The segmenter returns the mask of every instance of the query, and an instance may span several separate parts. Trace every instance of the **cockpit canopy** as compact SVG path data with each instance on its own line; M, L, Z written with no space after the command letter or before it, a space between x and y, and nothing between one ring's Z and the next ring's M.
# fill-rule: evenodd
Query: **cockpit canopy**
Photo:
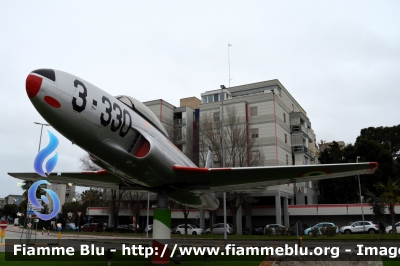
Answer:
M134 111L136 112L149 122L154 126L166 136L168 137L168 135L165 129L159 120L153 112L146 106L141 102L129 96L121 95L123 96L117 96L116 98Z

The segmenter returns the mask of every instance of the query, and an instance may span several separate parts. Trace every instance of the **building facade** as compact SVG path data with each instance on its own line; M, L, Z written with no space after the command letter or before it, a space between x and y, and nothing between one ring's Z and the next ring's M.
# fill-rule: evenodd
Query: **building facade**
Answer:
M175 145L199 166L203 168L207 152L210 145L214 152L214 167L222 167L222 160L226 166L270 166L315 164L317 148L315 135L306 112L281 83L277 80L267 81L208 91L201 93L201 101L195 97L181 99L180 106L176 107L161 99L144 103L161 121ZM289 205L306 205L317 204L317 191L312 181L268 187L250 193L261 200L255 205L276 205L275 211L276 223L290 225L289 210ZM243 138L250 141L239 151L240 155L232 155L229 151L222 155L222 143L220 134L226 134L223 139L229 139L228 135L233 125L240 128L241 135L224 143L226 152L234 143L243 142ZM240 210L236 219L239 229L242 224L251 229L251 220L252 210L250 204L246 204L244 210ZM212 131L209 136L205 137L207 129ZM224 131L221 130L224 118ZM211 217L218 220L222 217Z

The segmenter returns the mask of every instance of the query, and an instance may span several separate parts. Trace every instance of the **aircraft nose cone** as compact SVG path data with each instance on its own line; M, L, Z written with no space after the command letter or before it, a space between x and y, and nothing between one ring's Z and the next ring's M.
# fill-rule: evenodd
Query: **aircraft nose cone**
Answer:
M35 97L40 89L43 80L42 78L35 75L29 74L26 80L26 90L29 98L31 98ZM31 72L39 75L53 81L56 81L55 71L52 69L38 69Z
M42 83L42 78L39 77L34 75L29 74L26 80L26 89L28 97L31 98L35 97L39 91Z

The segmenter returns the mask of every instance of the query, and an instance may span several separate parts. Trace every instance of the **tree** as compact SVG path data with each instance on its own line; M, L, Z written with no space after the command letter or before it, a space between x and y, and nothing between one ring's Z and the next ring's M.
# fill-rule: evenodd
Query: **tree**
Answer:
M264 164L265 159L263 153L257 146L256 138L251 138L251 132L245 120L238 116L235 106L225 106L226 113L226 117L220 118L219 114L213 114L213 117L205 111L200 120L200 135L199 139L200 151L200 164L205 165L209 146L213 148L214 156L213 160L218 166L223 166L222 162L225 160L225 167L232 167L259 166ZM237 212L244 202L255 202L256 200L247 194L234 192L228 194L228 201L230 204L234 227L237 233L236 218ZM222 130L222 119L224 119L224 127ZM222 142L224 145L224 151L222 151Z
M103 193L102 189L96 188L91 188L88 190L86 190L81 193L81 198L83 202L84 208L94 206L104 205L103 197Z
M79 216L78 218L77 212L80 211L84 213L86 209L85 208L80 202L65 202L62 207L62 217L68 217L68 213L70 212L74 215L68 220L73 221L78 227L78 224L83 224L80 222L78 223Z
M17 214L18 210L18 205L14 204L5 204L3 207L2 211L2 215L8 216L14 218L18 215L15 214Z
M357 177L354 178L344 177L340 178L321 180L317 181L319 191L318 202L324 204L329 204L352 203L359 202L359 188L358 184ZM321 164L350 163L356 162L357 152L355 152L355 147L351 144L344 146L340 146L338 142L334 141L328 146L320 153L319 160Z
M140 207L146 193L138 192L134 191L130 191L126 193L128 193L130 201L129 204L133 217L135 217L136 224L139 224Z
M102 199L101 204L108 200L107 204L109 207L109 212L111 216L111 222L114 226L114 231L116 231L118 224L118 216L122 198L125 193L125 191L109 189L104 189L102 193ZM79 161L81 165L81 169L87 171L97 171L101 170L101 168L92 162L88 154L84 154L86 155L81 156L79 160ZM98 192L93 192L96 193Z
M230 208L233 219L232 218L233 229L236 234L238 234L239 230L237 227L236 217L238 212L239 208L241 208L243 203L247 202L254 203L258 201L258 198L252 197L251 197L249 193L237 192L228 192L227 195L227 202Z
M214 121L210 114L206 113L203 114L200 120L200 136L199 140L200 144L200 156L201 164L205 165L209 145L211 146L214 152L215 161L221 166L224 157L225 159L225 166L234 167L257 166L263 165L265 157L258 147L255 138L251 138L251 133L246 122L242 118L237 115L237 109L233 106L225 106L226 116L227 117L219 119L218 116L214 117ZM222 119L224 119L224 128L222 132ZM222 143L224 143L224 155L222 151ZM260 152L258 153L253 153L254 149ZM222 133L223 132L224 138L222 141Z
M79 158L80 168L85 171L98 171L103 169L97 165L90 159L89 154L84 154Z
M400 125L396 125L398 126L388 127L373 127L365 128L361 130L360 135L357 139L356 142L363 138L366 139L373 140L382 145L384 149L385 149L389 151L393 154L400 150Z
M181 205L181 207L184 217L185 231L184 231L186 236L188 234L187 230L188 218L189 212L190 214L191 207L185 206L186 205Z
M110 223L114 225L114 231L116 231L118 226L119 221L118 220L118 216L121 204L122 199L126 192L127 191L120 190L108 189L104 189L103 194L106 199L107 199L109 207L109 212L111 216L111 221Z
M379 196L377 196L373 193L369 191L368 191L364 194L366 194L366 202L370 204L371 205L371 209L373 212L374 221L375 220L377 221L379 226L380 232L382 232L381 226L380 226L383 221L385 220L385 216L386 206L381 197Z
M374 187L374 183L368 181L373 179L384 183L388 181L388 176L397 176L400 169L400 164L394 162L390 151L384 148L384 146L376 141L371 139L358 137L355 145L349 144L341 148L337 142L333 141L330 146L321 152L319 159L322 164L343 163L355 163L358 156L360 156L359 162L378 162L379 167L373 175L364 176L360 175L360 181L363 191L368 190L375 194L377 193L376 187ZM320 191L319 202L328 204L349 203L359 202L359 198L358 193L359 189L358 185L357 178L342 177L344 178L329 179L318 181L318 187Z
M375 185L375 186L381 193L381 197L383 201L384 202L389 205L389 210L391 217L392 229L392 233L397 233L397 231L395 225L396 221L395 220L395 204L399 202L400 202L400 191L399 178L395 181L390 180L386 183L382 183L380 182Z

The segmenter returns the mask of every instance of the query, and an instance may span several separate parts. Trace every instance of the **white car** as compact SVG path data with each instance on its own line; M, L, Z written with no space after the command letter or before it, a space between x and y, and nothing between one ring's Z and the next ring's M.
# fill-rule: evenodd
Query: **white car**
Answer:
M224 223L217 223L219 224L214 224L212 227L213 234L224 234ZM228 234L233 234L233 226L230 224L226 224L227 235ZM205 230L205 234L210 234L210 228L208 228Z
M366 221L362 222L363 221L358 221L356 222L352 222L348 225L340 228L340 233L345 234L359 233L363 233L364 231L364 224L365 226L365 232L366 232L370 234L374 234L379 232L379 226L370 221Z
M204 233L202 229L192 224L187 224L187 234L190 235L200 235ZM177 226L175 230L175 234L185 234L185 226L186 225L182 224L178 226Z
M397 222L395 225L397 233L400 233L400 222ZM387 228L386 226L385 232L388 233L392 233L392 226L388 226Z

